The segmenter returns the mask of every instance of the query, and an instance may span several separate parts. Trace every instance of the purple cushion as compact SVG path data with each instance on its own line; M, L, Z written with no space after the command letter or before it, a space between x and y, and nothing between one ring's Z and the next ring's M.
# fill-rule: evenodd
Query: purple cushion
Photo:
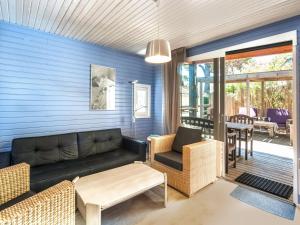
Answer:
M267 117L271 118L271 122L274 122L278 124L285 124L288 118L289 120L290 116L290 115L287 109L274 109L271 108L267 109Z

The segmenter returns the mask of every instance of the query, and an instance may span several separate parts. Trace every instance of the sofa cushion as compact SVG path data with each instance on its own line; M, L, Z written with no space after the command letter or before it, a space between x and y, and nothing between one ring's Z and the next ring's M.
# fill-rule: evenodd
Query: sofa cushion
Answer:
M157 153L155 154L154 159L159 162L163 164L178 170L181 170L182 172L182 154L174 151L168 151L170 152Z
M182 153L182 149L184 145L186 145L196 143L202 141L202 130L183 127L179 127L176 134L172 147L172 150L177 152Z
M85 158L55 163L55 164L44 165L31 168L30 174L31 178L31 189L38 192L56 184L64 180L73 180L77 176L82 177L94 173L100 172L109 169L128 164L138 160L140 156L138 155L123 149L116 149L118 150L111 151L104 153L92 155Z
M57 162L65 160L70 160L78 158L78 154L77 139L76 133L71 133L67 134L63 134L37 137L23 138L14 139L12 143L12 160L13 164L25 162L33 166L43 165Z
M85 176L91 173L86 164L77 159L78 160L73 160L44 165L33 167L30 168L30 180L31 190L39 192L56 184L64 180L73 180L77 176Z
M119 129L112 129L104 130L92 131L82 132L78 133L78 137L79 157L83 158L88 156L106 152L121 148L122 144L122 138L121 129L117 128Z
M86 164L89 167L90 173L95 173L110 169L128 164L132 163L135 161L141 161L140 156L139 154L136 154L127 150L123 149L118 149L104 153L98 154L82 159Z
M26 199L35 195L36 193L32 191L29 191L5 203L0 205L0 211L10 207Z

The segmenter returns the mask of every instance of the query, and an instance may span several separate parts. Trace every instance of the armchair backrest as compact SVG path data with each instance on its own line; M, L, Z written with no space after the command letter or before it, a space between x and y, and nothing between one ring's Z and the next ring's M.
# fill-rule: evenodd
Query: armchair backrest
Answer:
M252 117L245 115L233 115L235 116L231 116L229 120L230 122L239 123L250 124L254 124L254 119Z
M196 143L202 141L202 129L195 129L183 127L179 127L176 134L172 147L172 150L177 152L182 153L182 147L185 145Z

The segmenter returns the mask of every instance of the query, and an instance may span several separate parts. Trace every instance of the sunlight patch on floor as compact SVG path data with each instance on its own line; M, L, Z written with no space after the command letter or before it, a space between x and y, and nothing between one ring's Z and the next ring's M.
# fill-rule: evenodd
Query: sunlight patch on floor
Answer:
M265 153L282 157L286 158L293 159L294 151L292 146L281 145L279 144L268 143L260 141L255 141L254 139L253 147L254 151Z

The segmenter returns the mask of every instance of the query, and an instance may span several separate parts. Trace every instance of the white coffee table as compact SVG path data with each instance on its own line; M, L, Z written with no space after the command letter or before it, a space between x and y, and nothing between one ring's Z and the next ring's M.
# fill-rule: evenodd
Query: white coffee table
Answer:
M138 162L131 164L113 169L94 174L80 178L75 184L75 186L77 197L77 206L87 225L101 225L101 211L113 206L140 194L159 185L164 184L164 205L166 208L167 200L167 178L166 174L160 172L140 162Z

